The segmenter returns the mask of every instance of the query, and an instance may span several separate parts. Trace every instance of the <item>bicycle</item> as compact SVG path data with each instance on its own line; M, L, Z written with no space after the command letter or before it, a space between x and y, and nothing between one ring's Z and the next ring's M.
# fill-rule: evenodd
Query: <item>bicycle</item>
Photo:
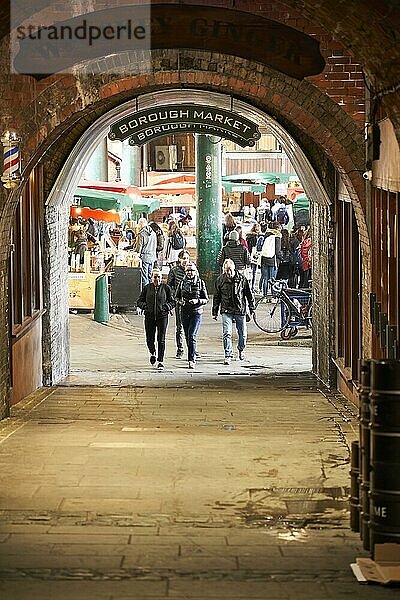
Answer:
M312 328L312 296L310 290L289 288L284 281L277 281L271 278L271 289L275 295L259 298L256 304L253 319L258 328L267 333L280 333L282 339L288 339L298 334L298 327Z

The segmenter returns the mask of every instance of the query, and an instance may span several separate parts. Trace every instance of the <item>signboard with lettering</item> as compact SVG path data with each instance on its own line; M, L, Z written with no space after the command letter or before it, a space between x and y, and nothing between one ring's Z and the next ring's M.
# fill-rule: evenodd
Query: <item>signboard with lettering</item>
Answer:
M215 52L255 61L300 80L308 76L321 73L325 66L325 62L316 39L282 23L264 18L258 13L245 12L210 6L171 4L147 4L116 6L110 9L88 12L84 10L76 12L75 3L73 17L59 22L59 13L54 13L52 25L39 25L27 22L19 23L18 12L12 21L13 53L11 64L12 72L34 74L37 80L51 73L71 70L74 65L82 65L87 61L91 61L86 72L102 73L105 68L107 73L121 74L121 64L125 64L124 73L137 72L137 65L133 64L131 72L129 59L125 62L115 61L115 72L111 61L104 62L98 59L128 52L139 52L143 61L146 51L151 68L151 49L193 49L204 50L211 58ZM214 59L226 61L225 57ZM46 18L51 19L51 11Z
M112 140L125 140L129 138L130 145L141 145L170 133L181 133L188 132L208 134L231 140L242 147L254 146L256 140L260 139L261 135L257 125L248 119L234 112L210 106L189 104L181 104L177 105L168 105L142 110L127 116L112 125L108 137Z

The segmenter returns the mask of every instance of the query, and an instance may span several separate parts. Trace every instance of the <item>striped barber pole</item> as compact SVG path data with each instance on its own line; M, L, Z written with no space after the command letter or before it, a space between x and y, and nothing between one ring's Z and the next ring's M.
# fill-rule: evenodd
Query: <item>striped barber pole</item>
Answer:
M20 150L18 145L20 140L14 133L7 132L0 138L4 148L3 153L3 170L1 178L1 181L6 188L12 188L18 186L21 180L19 169L20 167Z

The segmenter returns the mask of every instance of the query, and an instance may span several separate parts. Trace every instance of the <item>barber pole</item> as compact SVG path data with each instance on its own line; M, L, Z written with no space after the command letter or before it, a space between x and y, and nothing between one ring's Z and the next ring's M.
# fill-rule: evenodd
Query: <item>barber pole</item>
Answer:
M1 182L5 188L13 188L18 186L21 180L20 169L20 151L19 146L20 138L15 133L7 131L0 139L3 146L3 170L1 178Z

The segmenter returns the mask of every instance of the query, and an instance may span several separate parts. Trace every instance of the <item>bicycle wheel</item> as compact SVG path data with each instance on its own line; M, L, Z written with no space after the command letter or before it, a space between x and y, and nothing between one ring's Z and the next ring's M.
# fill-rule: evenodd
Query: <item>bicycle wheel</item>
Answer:
M288 324L290 315L290 310L285 301L279 298L267 298L263 297L258 300L255 307L255 311L253 316L255 324L263 331L267 333L277 333L286 328Z

